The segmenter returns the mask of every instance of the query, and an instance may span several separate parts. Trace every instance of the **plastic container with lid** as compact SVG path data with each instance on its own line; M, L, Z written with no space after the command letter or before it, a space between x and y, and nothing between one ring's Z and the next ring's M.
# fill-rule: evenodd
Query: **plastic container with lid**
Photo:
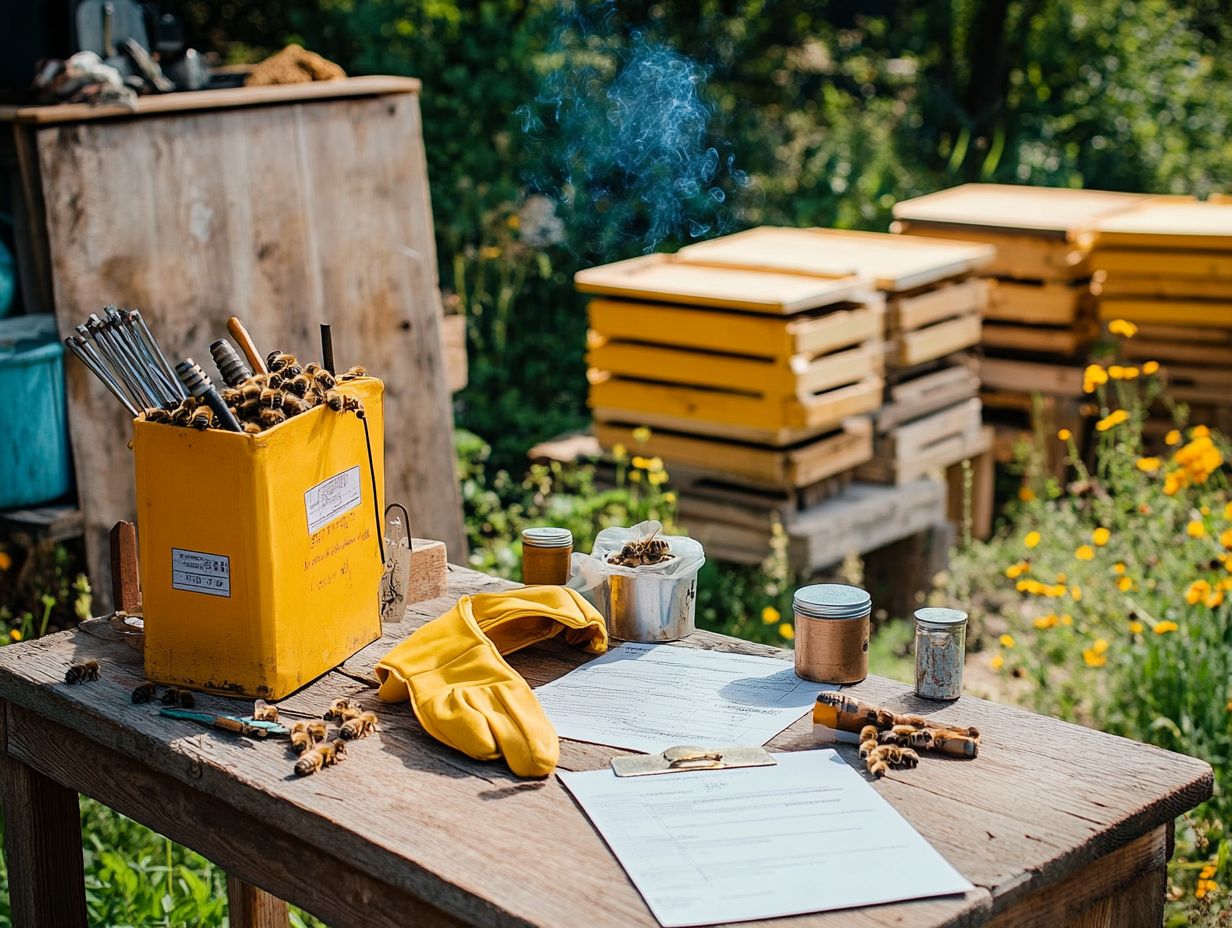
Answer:
M528 585L562 585L568 582L570 574L570 562L573 549L573 536L569 529L554 527L525 528L522 533L522 562L523 582Z
M64 347L58 340L54 318L50 315L27 315L0 320L0 437L0 509L44 503L64 495L73 487L66 416L63 361Z
M916 631L915 640L916 674L916 694L923 698L939 700L955 700L961 696L965 655L965 637L968 615L960 610L944 608L924 608L915 612Z
M870 630L871 596L864 590L844 584L817 584L798 588L793 597L795 637L795 668L798 676L814 682L839 684L858 683L867 676Z

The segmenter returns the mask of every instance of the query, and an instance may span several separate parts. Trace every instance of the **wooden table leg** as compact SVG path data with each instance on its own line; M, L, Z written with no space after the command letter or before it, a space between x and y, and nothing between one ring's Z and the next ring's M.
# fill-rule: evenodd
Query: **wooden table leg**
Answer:
M287 928L289 923L287 903L264 891L233 876L228 875L227 884L229 911L229 923L232 928Z
M13 925L17 928L85 928L87 922L81 830L78 794L5 755L0 754L0 797L4 818L4 847L7 863Z

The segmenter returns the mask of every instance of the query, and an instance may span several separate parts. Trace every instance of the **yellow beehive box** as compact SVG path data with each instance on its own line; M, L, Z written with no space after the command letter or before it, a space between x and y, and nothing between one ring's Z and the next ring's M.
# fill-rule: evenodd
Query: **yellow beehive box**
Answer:
M376 514L384 503L382 382L368 377L337 387L363 402L371 444L370 462L363 420L320 406L256 435L136 422L134 439L141 581L145 622L145 671L150 680L226 694L279 699L324 674L380 635L378 592L382 571Z

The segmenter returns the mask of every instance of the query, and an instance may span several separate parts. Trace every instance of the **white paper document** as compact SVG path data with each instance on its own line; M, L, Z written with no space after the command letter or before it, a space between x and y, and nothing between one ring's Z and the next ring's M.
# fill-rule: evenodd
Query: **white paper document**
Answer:
M778 917L965 892L972 887L871 785L832 750L776 754L777 766L619 778L609 770L557 773L601 834L662 926L673 928Z
M777 659L665 645L625 644L536 689L534 694L562 738L652 753L683 744L717 747L733 745L762 745L810 711L819 691L838 688L804 681L795 675L792 663Z

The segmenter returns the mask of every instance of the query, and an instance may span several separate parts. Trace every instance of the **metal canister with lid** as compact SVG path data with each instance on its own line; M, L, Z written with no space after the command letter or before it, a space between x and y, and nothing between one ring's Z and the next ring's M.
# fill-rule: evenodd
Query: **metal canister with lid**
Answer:
M916 694L923 698L938 700L955 700L961 696L965 655L965 638L968 616L961 610L945 608L924 608L915 612Z
M795 637L795 667L797 675L814 682L844 684L859 682L867 676L870 629L871 595L864 590L844 584L817 584L798 588L793 597Z
M528 585L562 585L568 582L570 573L570 561L573 549L573 536L569 529L554 527L525 528L522 533L522 564L523 582Z

